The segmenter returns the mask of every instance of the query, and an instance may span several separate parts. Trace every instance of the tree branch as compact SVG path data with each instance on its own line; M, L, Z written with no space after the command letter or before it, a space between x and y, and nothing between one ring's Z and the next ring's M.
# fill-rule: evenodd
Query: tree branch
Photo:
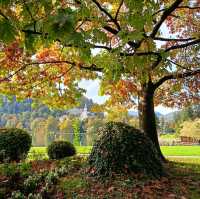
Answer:
M124 2L124 0L121 0L121 2L118 8L114 19L117 21L118 15L122 6Z
M112 48L108 46L100 45L96 45L89 43L87 43L89 44L85 46L81 46L70 44L65 44L64 47L68 47L79 48L88 48L88 47L92 48L96 49L94 48L99 49L106 49L108 51L112 50Z
M176 8L179 9L185 9L183 8L190 9L200 9L200 7L199 6L195 7L187 6L180 6Z
M0 9L0 16L1 16L7 20L9 20L9 19Z
M166 60L179 67L180 68L184 69L191 72L192 70L185 67L179 64L178 64L175 62L169 59L166 59Z
M60 60L56 61L51 61L37 62L33 62L25 64L17 70L12 73L14 74L11 74L6 77L2 79L0 79L0 83L4 81L8 81L11 78L17 74L21 71L25 69L29 66L35 65L46 64L60 64L65 63L70 65L74 67L74 66L78 66L81 69L88 70L96 72L102 72L103 70L103 68L99 68L95 65L93 64L90 66L85 66L78 63L73 62L65 60Z
M119 31L109 26L104 26L103 28L107 31L113 34L113 35L117 35Z
M96 72L102 72L103 70L103 68L100 68L98 67L94 64L90 65L92 66L86 66L80 65L79 68L85 70L93 71Z
M34 30L35 31L31 30L28 30L22 29L22 32L35 35L43 35L43 33L42 32L38 32ZM45 33L45 35L47 34L49 33Z
M108 12L107 11L107 10L103 8L99 2L95 0L92 0L93 4L94 2L95 4L99 9L101 11L115 24L118 30L118 31L122 29L121 28L119 24L116 19L112 17L112 15Z
M182 79L187 77L192 76L199 74L200 74L200 69L196 69L198 70L184 72L182 73L175 73L167 75L163 77L155 83L154 84L154 88L155 90L165 82L165 81L173 79Z
M196 39L196 40L183 44L178 45L169 47L170 48L165 49L165 52L168 52L172 50L183 48L193 45L200 43L200 39Z
M168 16L184 1L182 0L176 0L169 8L165 9L160 19L156 25L155 25L151 34L150 35L151 38L154 38L161 26Z
M168 38L158 37L154 37L153 40L164 41L180 41L181 42L193 40L196 39L194 37L188 38Z
M42 81L36 84L35 84L28 88L28 90L32 89L50 80L48 79L46 79ZM58 79L62 77L62 76L67 74L67 73L73 69L74 65L72 65L67 71L55 77L54 78L54 79Z
M158 52L154 52L151 51L147 52L141 52L127 53L120 53L120 56L143 56L154 55L159 57L160 55L160 53Z
M153 70L154 69L159 65L162 60L162 57L160 53L157 53L156 56L157 56L157 60L152 64L150 68Z
M200 9L200 7L196 7L184 6L179 6L175 9L184 9L184 8L188 9L192 9L192 10L196 9ZM161 9L154 13L153 16L154 16L160 13L161 12L165 11L167 9L165 8L163 9Z

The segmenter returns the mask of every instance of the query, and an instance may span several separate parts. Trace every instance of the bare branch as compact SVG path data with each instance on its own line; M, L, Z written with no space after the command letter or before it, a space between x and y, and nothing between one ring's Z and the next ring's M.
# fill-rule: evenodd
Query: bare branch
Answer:
M112 50L112 48L108 46L100 45L95 45L90 43L86 43L88 44L84 46L80 46L71 44L65 44L64 47L68 47L79 48L88 48L88 47L92 48L96 49L94 48L99 49L104 49L108 51Z
M0 9L0 16L4 17L6 20L10 20L9 19Z
M191 72L192 70L185 67L169 59L166 59L166 60L179 67L180 68L184 69Z
M109 26L104 26L103 28L107 31L113 34L113 35L117 35L119 31Z
M156 89L160 86L165 82L168 80L175 79L182 79L187 77L194 76L198 74L200 74L200 69L195 69L197 70L193 70L181 73L174 73L167 75L163 77L155 83L154 84L154 89Z
M121 56L146 56L151 55L160 56L160 53L156 52L148 51L150 52L141 52L127 53L120 53Z
M72 65L67 71L53 78L55 79L53 80L61 78L62 76L67 74L67 73L73 69L74 65ZM36 84L35 84L28 88L28 90L32 89L44 83L49 81L49 79L46 79L42 81Z
M44 33L40 32L33 30L35 31L32 30L28 30L22 29L22 32L35 35L44 35L42 34ZM47 33L44 34L47 35Z
M118 15L122 6L124 2L124 0L121 0L121 2L118 8L114 19L117 21Z
M0 79L0 83L4 81L8 81L8 80L16 75L21 71L22 71L28 67L29 66L35 65L46 64L61 64L65 63L70 65L74 67L75 66L79 66L80 69L94 71L98 72L102 72L103 70L103 68L99 68L95 65L93 64L90 66L86 66L73 62L65 60L60 60L56 61L51 61L37 62L33 62L25 64L17 70L11 74L6 77L2 79Z
M80 67L79 65L80 69L92 71L97 72L102 72L103 70L103 68L100 68L98 67L94 64L90 65L92 66L86 66L80 65Z
M200 7L196 6L198 7L185 6L180 6L176 8L179 9L184 9L184 8L188 9L192 9L192 10L196 9L200 9Z
M157 53L156 55L157 57L156 61L152 64L150 68L153 70L154 69L159 65L162 60L162 58L161 54Z
M108 12L107 11L107 10L103 8L99 2L95 0L92 0L93 4L94 2L95 4L99 9L101 11L115 24L118 30L118 31L122 29L121 28L119 24L116 19L112 17L112 15Z
M168 16L184 1L182 0L176 0L169 8L165 9L160 19L156 25L155 25L151 34L150 35L151 38L154 38L156 35L161 26Z
M21 71L22 71L28 67L29 66L35 65L46 64L59 64L64 63L72 65L77 65L73 62L65 61L47 61L45 62L33 62L25 64L17 70L11 74L6 77L2 79L0 79L0 82L6 81L13 77Z
M200 7L196 7L184 6L179 6L175 9L185 9L183 8L195 10L196 9L200 9ZM164 11L167 9L165 8L163 9L161 9L154 13L153 16L159 14L159 13Z
M153 40L164 41L180 41L181 42L193 40L196 39L194 37L188 38L168 38L158 37L154 37Z
M165 49L165 52L168 52L172 50L183 48L194 45L200 43L200 39L196 39L196 40L186 43L182 44L169 47L170 48Z

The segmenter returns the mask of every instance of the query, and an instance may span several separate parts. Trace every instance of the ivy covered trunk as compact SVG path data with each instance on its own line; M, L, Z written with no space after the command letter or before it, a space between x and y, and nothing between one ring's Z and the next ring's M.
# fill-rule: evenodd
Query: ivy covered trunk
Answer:
M141 131L142 129L152 141L155 146L162 161L165 161L165 159L161 151L158 139L157 129L156 124L156 120L154 108L154 90L155 92L154 86L152 82L148 82L150 83L143 85L139 102L139 118Z

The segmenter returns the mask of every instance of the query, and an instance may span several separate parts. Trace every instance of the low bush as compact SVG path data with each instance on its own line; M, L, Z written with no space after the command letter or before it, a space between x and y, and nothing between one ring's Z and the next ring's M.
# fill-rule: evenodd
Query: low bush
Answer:
M49 145L47 150L49 158L52 159L61 159L67 157L72 156L76 154L76 150L73 144L69 142L65 141L55 141L53 142Z
M0 129L0 160L1 162L5 161L5 160L9 162L12 161L17 161L17 162L23 159L27 156L28 152L30 149L32 140L30 135L25 131L21 129L13 128L7 129Z
M158 157L157 152L155 148L150 139L137 129L133 127L123 123L115 122L109 122L103 127L99 130L100 138L96 142L89 157L90 173L99 178L110 176L114 173L118 173L139 172L143 173L149 176L158 177L163 176L164 172L162 164Z

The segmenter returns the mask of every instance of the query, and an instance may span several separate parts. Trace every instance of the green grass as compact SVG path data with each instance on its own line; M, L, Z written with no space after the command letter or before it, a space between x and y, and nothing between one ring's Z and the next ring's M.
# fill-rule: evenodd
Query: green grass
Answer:
M33 151L40 153L46 153L47 151L46 152L47 148L45 147L31 147L30 153L35 152Z
M29 150L28 158L29 160L44 159L48 159L47 152L47 147L31 147L30 152ZM92 146L76 146L77 154L86 154L90 153L90 152L92 148Z
M177 134L164 134L160 136L160 138L165 139L174 139L178 137Z
M167 156L200 156L200 146L161 146L161 149L164 155ZM29 154L28 158L31 159L43 159L48 158L46 150L46 147L32 147ZM92 146L78 146L76 147L77 151L77 154L89 154L92 148Z
M90 152L92 148L92 146L76 146L77 153L79 154L83 154L90 153ZM47 153L47 148L45 147L31 147L30 153L34 152L43 153Z
M76 146L77 152L79 154L86 154L90 153L90 152L92 148L92 146Z
M197 165L195 167L198 167L198 171L200 172L200 158L194 158L180 157L168 157L168 161L169 159L170 161L186 165L186 166L190 165ZM194 167L195 166L192 166L192 169L194 169Z
M200 156L200 146L162 146L161 149L164 155L167 156Z

